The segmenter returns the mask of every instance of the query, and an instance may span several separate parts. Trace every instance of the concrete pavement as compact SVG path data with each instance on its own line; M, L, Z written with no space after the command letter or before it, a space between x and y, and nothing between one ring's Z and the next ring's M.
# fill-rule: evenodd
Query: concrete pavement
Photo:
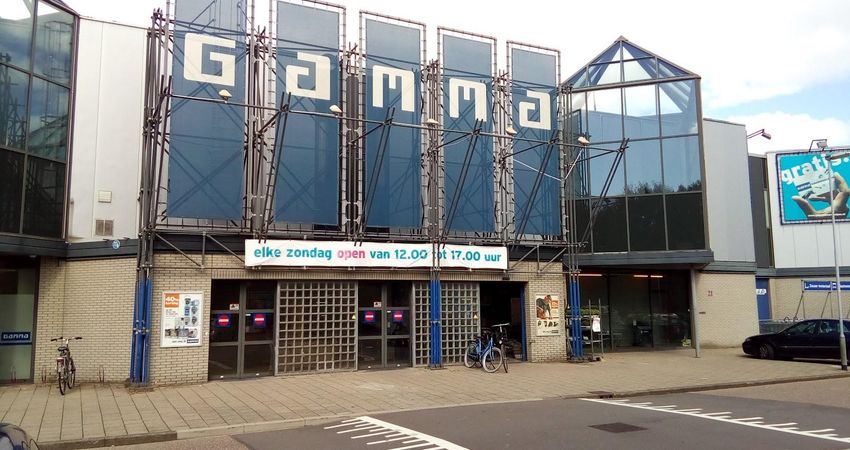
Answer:
M85 383L61 397L55 385L14 385L0 388L0 421L19 424L41 443L53 447L74 448L180 438L283 429L365 414L510 401L602 395L632 395L651 392L677 392L844 376L836 364L812 362L766 361L744 357L739 349L703 350L702 358L694 358L693 350L681 350L607 354L602 362L578 364L560 363L512 364L509 373L487 374L480 370L454 366L441 370L415 368L383 371L363 371L210 382L205 384L161 387L145 392L129 392L124 386Z

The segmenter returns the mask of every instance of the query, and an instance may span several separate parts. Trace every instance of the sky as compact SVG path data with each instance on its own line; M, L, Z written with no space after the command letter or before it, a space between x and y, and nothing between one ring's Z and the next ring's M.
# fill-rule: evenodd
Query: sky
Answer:
M609 46L620 36L702 77L703 117L745 124L748 134L764 129L773 139L755 137L747 141L751 153L782 150L808 149L813 139L827 138L830 146L850 146L850 26L850 0L773 1L751 0L716 0L709 2L665 1L660 0L587 2L539 0L506 1L452 0L405 1L393 0L338 0L347 10L348 42L357 41L357 13L361 10L423 22L427 26L428 58L435 58L436 27L443 26L491 36L497 38L499 66L505 66L505 41L510 40L561 50L561 80L567 78ZM165 8L167 0L64 0L84 17L148 27L153 8ZM258 16L267 15L268 0L257 0Z

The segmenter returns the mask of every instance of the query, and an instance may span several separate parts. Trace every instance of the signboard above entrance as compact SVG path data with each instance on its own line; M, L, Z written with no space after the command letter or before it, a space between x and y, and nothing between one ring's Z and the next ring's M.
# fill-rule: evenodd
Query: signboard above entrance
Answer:
M836 291L836 285L835 281L823 280L803 280L803 291ZM850 281L842 280L840 288L843 291L850 291Z
M372 267L395 268L428 268L432 266L431 244L374 243L370 242L286 240L245 240L245 266L282 266L299 267L308 266L331 267ZM474 269L491 269L506 270L508 261L507 249L503 247L452 245L440 246L438 255L441 267L454 267Z

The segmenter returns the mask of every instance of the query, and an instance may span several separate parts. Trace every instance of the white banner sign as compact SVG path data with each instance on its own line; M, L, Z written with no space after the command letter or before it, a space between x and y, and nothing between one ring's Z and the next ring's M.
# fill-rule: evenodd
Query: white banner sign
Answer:
M200 346L203 326L203 293L197 292L192 293L182 292L164 292L162 297L161 336L161 347L177 347Z
M427 243L419 244L385 243L337 241L275 240L245 240L245 266L285 266L360 267L426 268L432 267L432 245ZM455 267L475 269L493 269L506 270L508 262L507 249L503 247L447 245L440 247L438 254L441 267Z

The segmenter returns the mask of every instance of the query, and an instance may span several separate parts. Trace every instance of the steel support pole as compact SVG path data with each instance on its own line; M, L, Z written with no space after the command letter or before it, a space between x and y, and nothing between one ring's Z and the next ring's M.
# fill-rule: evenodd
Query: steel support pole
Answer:
M827 164L830 200L830 210L832 233L834 259L835 279L837 296L838 310L839 338L839 344L841 367L843 371L848 371L848 366L846 342L846 338L844 333L842 300L841 295L841 285L839 265L835 216L834 203L834 176L832 168L832 159L828 158Z
M693 342L695 353L695 357L697 358L701 357L701 349L699 335L698 318L699 314L696 308L697 293L695 276L697 272L693 269L690 269L690 285L691 289L690 302L690 306L692 330Z

